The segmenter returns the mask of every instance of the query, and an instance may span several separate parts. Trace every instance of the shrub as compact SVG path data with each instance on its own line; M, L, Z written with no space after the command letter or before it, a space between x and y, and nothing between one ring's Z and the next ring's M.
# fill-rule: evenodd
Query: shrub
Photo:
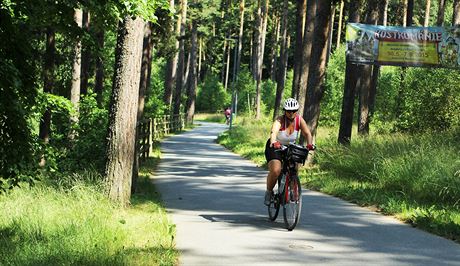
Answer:
M219 80L217 76L213 75L207 75L204 81L198 88L196 107L197 111L202 112L216 112L220 110L224 111L223 110L226 106L230 106L231 100L231 93L227 92L224 88L222 84Z

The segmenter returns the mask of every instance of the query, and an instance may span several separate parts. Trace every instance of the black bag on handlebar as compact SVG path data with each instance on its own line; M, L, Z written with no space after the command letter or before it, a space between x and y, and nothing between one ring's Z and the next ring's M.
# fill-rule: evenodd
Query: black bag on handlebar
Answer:
M288 147L287 156L288 160L291 160L297 163L301 163L304 164L308 154L308 149L299 145L294 144L290 144Z

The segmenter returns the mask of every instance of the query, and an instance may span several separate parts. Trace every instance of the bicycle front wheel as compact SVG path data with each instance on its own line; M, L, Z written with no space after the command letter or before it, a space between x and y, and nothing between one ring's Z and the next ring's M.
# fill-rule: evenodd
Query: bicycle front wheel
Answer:
M286 183L286 189L284 195L285 203L283 207L284 219L285 225L288 230L291 231L293 230L299 221L300 217L301 207L302 204L301 187L299 179L296 175L290 178L288 185Z

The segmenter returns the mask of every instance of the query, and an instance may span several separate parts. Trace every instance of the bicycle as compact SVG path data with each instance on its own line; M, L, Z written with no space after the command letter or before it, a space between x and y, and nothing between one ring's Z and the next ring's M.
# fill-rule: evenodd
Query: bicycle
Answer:
M277 191L272 195L268 210L269 218L271 221L275 221L278 215L281 204L283 208L284 223L288 231L292 231L299 221L301 210L302 201L300 181L298 175L297 163L301 163L304 164L308 154L308 148L292 143L287 146L283 145L282 148L276 151L281 153L282 163L282 170L273 191Z

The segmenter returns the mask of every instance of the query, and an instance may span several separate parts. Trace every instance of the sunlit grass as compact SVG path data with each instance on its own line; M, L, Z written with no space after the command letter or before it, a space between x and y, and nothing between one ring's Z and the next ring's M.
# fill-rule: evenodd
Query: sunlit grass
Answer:
M132 196L131 207L123 209L110 202L104 194L100 182L94 181L94 176L86 177L91 174L85 172L84 176L62 177L68 181L61 181L59 186L42 183L32 188L24 187L0 195L0 265L176 265L178 256L174 243L175 227L171 222L162 205L159 196L149 179L149 174L154 170L159 158L153 157L145 161L139 180L137 192ZM152 153L158 155L159 151L157 147Z
M402 220L434 233L456 240L460 240L460 158L460 138L458 132L437 132L435 138L433 133L416 135L394 134L381 135L375 134L365 137L352 136L352 142L350 146L337 145L337 128L319 128L316 141L318 148L315 154L313 165L302 168L300 172L303 182L307 187L340 197L365 206L370 206L384 213L396 216ZM246 123L243 118L241 123L230 132L226 132L219 137L219 142L229 148L261 165L265 165L264 146L267 139L271 122L267 120Z
M222 110L222 113L196 113L194 116L194 121L203 121L210 122L225 123L226 120L224 114Z

